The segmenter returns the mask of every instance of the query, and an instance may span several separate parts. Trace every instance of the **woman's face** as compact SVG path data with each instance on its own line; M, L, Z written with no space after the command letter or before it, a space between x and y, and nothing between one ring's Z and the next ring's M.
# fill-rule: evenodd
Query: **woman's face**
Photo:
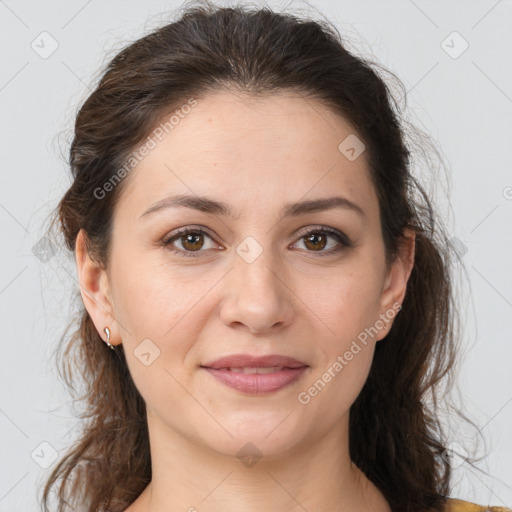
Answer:
M122 341L131 375L146 403L150 430L224 454L236 455L242 447L254 445L260 454L272 458L309 445L340 426L368 376L376 342L387 334L404 295L413 255L386 268L377 197L368 173L366 155L348 123L313 100L298 95L280 93L257 99L217 91L198 101L132 171L115 211L110 269L101 282L107 301L103 309L88 307L99 332L109 324L115 343ZM279 355L296 359L303 369L262 370L273 374L240 374L238 370L207 370L214 360L238 354L253 356ZM187 196L186 205L169 204L176 196ZM328 206L313 202L342 197ZM186 227L193 233L176 233Z

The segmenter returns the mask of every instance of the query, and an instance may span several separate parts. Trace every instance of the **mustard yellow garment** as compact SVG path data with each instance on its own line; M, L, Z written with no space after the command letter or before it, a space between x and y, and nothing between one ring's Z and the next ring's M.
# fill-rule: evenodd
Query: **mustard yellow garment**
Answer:
M450 499L447 504L446 512L512 512L511 509L499 506L483 506L457 499Z

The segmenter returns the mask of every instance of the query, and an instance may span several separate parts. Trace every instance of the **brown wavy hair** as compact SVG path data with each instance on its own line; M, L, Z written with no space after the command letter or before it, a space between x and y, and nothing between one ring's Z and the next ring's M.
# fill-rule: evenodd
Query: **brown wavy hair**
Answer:
M268 7L219 7L206 0L183 5L177 18L123 48L102 70L99 82L78 111L68 160L73 180L51 219L70 252L74 251L78 231L85 231L89 253L108 269L113 212L127 177L100 200L95 193L124 166L131 153L146 139L161 119L193 97L199 99L213 91L229 90L261 96L284 90L295 91L323 104L350 122L366 145L371 178L378 195L382 232L388 263L396 259L405 227L413 228L416 234L415 260L401 311L385 339L378 343L368 379L350 410L350 458L384 494L394 512L442 510L450 483L450 463L445 455L446 443L438 413L438 392L442 383L451 382L457 351L457 322L451 261L455 253L444 228L437 219L431 200L411 171L415 146L423 148L428 138L406 120L390 86L378 72L380 68L402 90L401 100L407 97L401 80L378 64L351 52L335 27L324 19L315 21L289 13L276 13ZM73 506L88 512L120 512L132 504L152 478L145 404L128 371L122 344L113 351L107 349L82 303L77 328L70 337L63 335L58 352L60 373L83 409L80 416L84 431L56 466L43 487L42 507L47 512L52 489L57 491L58 512ZM83 393L77 393L77 382L83 383Z

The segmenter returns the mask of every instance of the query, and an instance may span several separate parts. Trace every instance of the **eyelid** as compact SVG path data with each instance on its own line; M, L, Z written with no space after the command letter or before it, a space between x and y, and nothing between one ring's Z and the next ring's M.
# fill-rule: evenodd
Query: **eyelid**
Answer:
M177 236L190 231L198 232L202 232L206 233L206 234L214 239L214 235L210 233L210 229L205 226L201 225L192 224L190 225L186 225L175 229L165 235L162 240L168 241L173 238L177 237Z

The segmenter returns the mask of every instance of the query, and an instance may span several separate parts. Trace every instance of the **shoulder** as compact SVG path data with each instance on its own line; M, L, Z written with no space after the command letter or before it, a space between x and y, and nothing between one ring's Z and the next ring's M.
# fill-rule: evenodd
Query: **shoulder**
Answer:
M447 500L445 512L512 512L512 510L508 508L499 506L484 506L461 500L452 498Z

